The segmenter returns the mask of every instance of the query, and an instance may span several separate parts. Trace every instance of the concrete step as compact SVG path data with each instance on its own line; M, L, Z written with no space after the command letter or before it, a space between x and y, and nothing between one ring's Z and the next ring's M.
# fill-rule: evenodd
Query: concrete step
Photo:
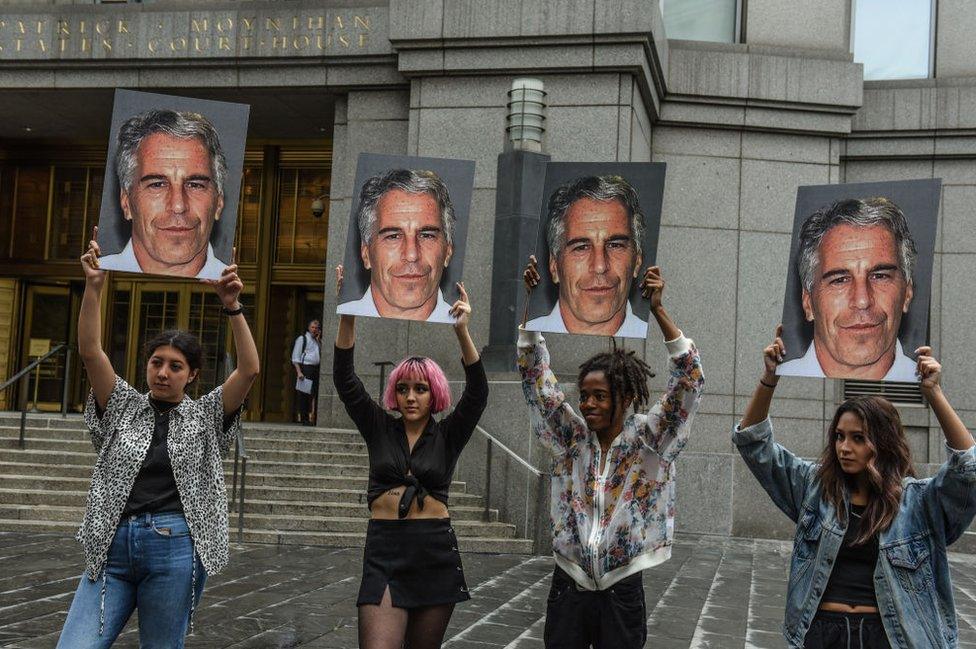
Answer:
M295 453L310 453L318 455L345 454L367 457L367 449L365 443L361 441L303 440L286 439L278 440L263 438L245 440L245 446L249 454L264 459L279 459L283 461L293 461L286 455L278 455L282 452ZM94 452L89 436L78 431L63 429L38 430L29 430L29 436L25 438L25 450L61 450L69 452ZM0 448L20 450L19 436L8 431L0 430ZM311 456L303 461L313 461Z
M245 528L242 542L293 545L305 545L335 547L363 547L365 540L365 532L333 533L323 533L251 529ZM458 529L459 549L464 552L519 554L533 554L532 544L530 540L510 538L502 539L491 537L463 536ZM232 520L230 535L232 541L237 541L236 528ZM0 520L0 529L3 529L4 521Z
M271 472L259 470L260 466L256 463L248 462L247 490L265 487L305 490L333 489L340 490L351 490L356 493L365 493L369 475L364 471L359 475L340 476L334 475L286 473L282 470L291 467L276 467L282 472ZM93 456L90 462L78 464L38 464L29 462L7 461L0 461L0 477L10 480L22 481L6 483L8 487L31 488L32 484L39 488L43 485L55 485L59 488L64 488L62 480L78 480L83 489L87 491L92 473L94 462ZM450 488L452 497L466 494L466 482L453 481ZM228 461L225 465L225 481L229 487L233 481L232 462ZM17 476L30 476L28 483Z
M60 414L38 413L28 413L27 418L26 428L69 428L79 430L88 430L81 414L73 413L64 418ZM0 413L0 427L15 427L19 430L21 418L19 412L4 411Z
M952 552L971 554L976 554L976 531L965 531L963 535L952 544L948 549Z
M265 500L252 499L249 493L244 506L246 519L252 515L259 516L280 516L322 518L369 518L370 513L365 503L339 503L329 502ZM498 523L498 510L489 510L489 520L485 521L483 507L467 505L451 504L450 509L451 519L459 521Z
M269 515L249 513L245 512L244 521L245 530L257 529L302 532L341 533L365 532L366 516L305 516L298 518L292 515ZM26 520L30 521L80 524L84 516L84 507L80 506L24 505L0 504L0 520ZM479 520L453 520L452 524L458 536L479 536L495 538L514 538L515 526L494 522L487 523Z
M245 504L245 514L284 516L303 516L368 518L369 514L364 494L361 502L354 500L345 502L317 499L315 494L305 494L311 497L300 500L287 500L262 498L248 489ZM33 489L12 489L3 487L4 480L0 477L0 505L64 507L84 507L87 501L87 492L75 490ZM460 503L455 499L450 508L452 517L459 520L484 521L484 508L473 502ZM498 522L498 510L489 510L488 522Z
M94 455L90 461L77 464L51 464L39 465L35 463L19 461L8 461L0 460L0 475L32 475L40 477L45 476L72 478L83 478L90 483L94 462Z

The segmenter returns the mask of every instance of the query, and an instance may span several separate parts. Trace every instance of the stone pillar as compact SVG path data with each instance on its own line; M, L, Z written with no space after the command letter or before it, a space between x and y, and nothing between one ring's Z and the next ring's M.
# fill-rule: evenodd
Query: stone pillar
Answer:
M514 150L498 155L493 252L492 260L491 305L489 343L481 353L488 371L511 371L514 366L514 350L517 337L517 327L521 323L526 297L520 270L535 249L543 198L541 192L545 178L545 166L551 157L545 154Z

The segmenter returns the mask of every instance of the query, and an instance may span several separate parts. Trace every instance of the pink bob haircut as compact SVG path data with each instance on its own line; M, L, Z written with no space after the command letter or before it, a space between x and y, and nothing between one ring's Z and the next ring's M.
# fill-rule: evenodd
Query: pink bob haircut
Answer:
M396 386L402 379L422 379L430 386L431 394L431 413L436 414L448 408L451 403L451 392L446 376L438 364L430 358L416 356L405 359L398 364L391 373L386 385L383 396L383 406L390 410L397 410Z

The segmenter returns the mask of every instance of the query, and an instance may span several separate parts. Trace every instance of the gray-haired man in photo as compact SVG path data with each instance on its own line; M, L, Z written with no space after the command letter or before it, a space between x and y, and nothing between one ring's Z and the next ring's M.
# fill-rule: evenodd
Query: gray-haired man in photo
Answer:
M118 136L116 167L120 190L120 203L124 218L132 223L132 237L121 252L99 258L100 266L105 269L213 279L218 279L226 264L215 257L210 241L211 232L224 207L224 184L227 174L227 165L216 130L209 120L197 113L166 110L151 110L128 119L121 127Z
M434 172L422 170L395 169L368 179L362 187L356 219L361 241L360 257L364 267L370 271L370 285L361 299L339 304L336 313L450 323L454 320L450 315L450 305L445 300L440 289L441 278L453 255L453 240L456 217L447 187Z
M637 191L620 175L582 177L559 187L549 198L546 234L549 251L549 273L559 292L558 301L550 313L526 322L526 330L562 333L579 333L644 338L648 324L634 313L629 301L632 283L638 274L643 260L641 244L644 231L643 218Z
M887 198L844 199L810 215L800 229L797 268L802 288L802 304L806 320L813 323L813 339L804 356L781 364L777 372L784 375L917 382L916 362L905 354L898 336L903 314L908 313L914 294L913 275L917 259L917 250L906 219L900 208Z

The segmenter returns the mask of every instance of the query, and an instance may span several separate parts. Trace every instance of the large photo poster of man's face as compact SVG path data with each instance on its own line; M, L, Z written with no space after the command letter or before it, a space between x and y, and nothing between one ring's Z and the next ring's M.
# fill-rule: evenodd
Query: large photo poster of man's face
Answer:
M344 279L338 299L337 313L354 315L444 323L451 323L450 307L460 296L455 283L461 281L475 166L473 161L373 154L363 153L358 160L353 203L344 261Z
M799 187L797 197L795 220L782 322L787 355L777 372L782 375L907 382L917 382L914 350L928 343L928 324L933 258L941 179L916 180Z
M666 164L662 163L548 163L536 255L541 282L530 296L526 329L533 331L646 338L650 302L640 294L640 280L646 269L654 264L659 233Z
M218 279L224 267L231 264L249 112L247 105L116 89L99 221L98 242L103 256L98 261L102 269L181 277Z

